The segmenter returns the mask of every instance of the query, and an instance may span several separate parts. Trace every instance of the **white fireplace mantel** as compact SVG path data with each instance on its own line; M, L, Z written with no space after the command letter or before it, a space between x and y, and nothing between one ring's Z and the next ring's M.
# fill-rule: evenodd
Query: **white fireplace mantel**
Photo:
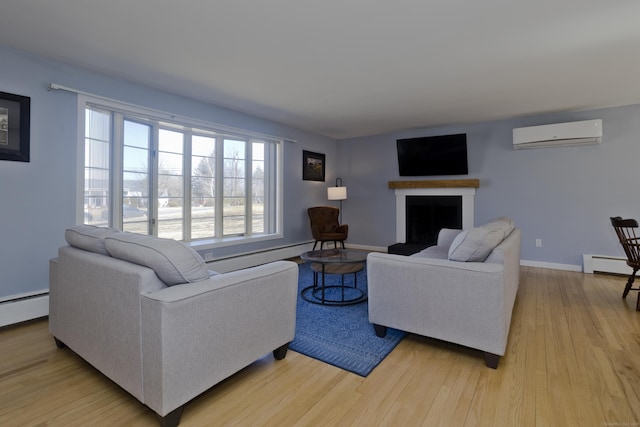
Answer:
M475 187L446 187L444 188L395 188L396 204L396 239L398 243L406 242L406 196L462 196L462 229L474 228L474 205Z

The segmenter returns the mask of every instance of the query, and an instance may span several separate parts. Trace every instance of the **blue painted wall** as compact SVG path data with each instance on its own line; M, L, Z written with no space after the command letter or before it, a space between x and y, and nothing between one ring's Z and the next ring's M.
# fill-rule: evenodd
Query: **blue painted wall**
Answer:
M286 142L284 148L285 171L284 176L284 238L276 240L217 249L213 254L220 256L282 246L312 240L305 209L311 205L326 204L326 183L302 180L302 150L308 150L323 153L327 155L327 182L335 182L337 144L334 140L221 108L98 74L4 47L0 45L0 91L31 97L31 159L30 163L0 161L0 298L36 291L48 288L48 260L56 256L58 247L64 244L64 230L75 223L77 127L76 110L76 95L68 92L46 90L51 82L86 92L146 107L225 125L282 137L298 141L295 143Z
M493 217L509 215L522 230L522 260L570 266L581 266L583 253L624 256L609 221L609 216L640 218L640 198L637 191L640 151L640 105L630 106L561 114L551 114L485 123L414 130L362 138L339 141L339 169L350 198L344 203L343 220L350 225L350 241L365 245L385 247L395 242L395 194L387 186L389 180L411 179L398 175L395 139L440 134L468 133L469 176L427 177L423 179L479 178L480 184L475 200L475 223L479 225ZM514 151L512 147L512 128L590 119L603 119L603 139L600 145L561 147ZM535 247L535 241L542 238L542 248Z
M285 196L284 239L216 250L216 255L227 255L303 242L311 239L306 212L308 206L333 203L326 200L326 189L340 175L348 189L348 200L344 202L343 222L350 224L349 244L380 247L395 243L395 195L386 187L389 180L399 180L395 147L396 138L464 132L468 134L470 178L479 178L481 183L476 195L475 220L477 224L500 215L510 215L523 231L522 258L529 261L576 266L582 264L582 253L622 255L608 221L610 215L640 218L640 199L636 196L637 160L640 156L640 105L581 112L543 115L486 123L411 130L383 135L337 141L232 111L98 74L0 46L0 91L31 97L31 163L0 161L0 298L48 288L48 261L64 243L64 229L75 223L76 171L76 96L67 92L46 90L51 82L126 102L221 124L284 137L299 142L285 144ZM586 119L603 118L604 139L601 145L518 151L512 149L512 129L516 127ZM303 181L301 161L303 149L327 154L327 182ZM543 239L543 248L535 248L535 238Z

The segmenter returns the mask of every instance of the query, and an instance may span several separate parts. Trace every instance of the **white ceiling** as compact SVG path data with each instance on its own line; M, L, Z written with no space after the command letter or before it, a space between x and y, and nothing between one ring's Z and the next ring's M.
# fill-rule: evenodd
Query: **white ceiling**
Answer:
M3 0L0 9L0 43L72 64L328 136L342 138L370 135L412 128L493 120L545 112L569 111L640 103L640 1L636 0L392 0L108 0Z

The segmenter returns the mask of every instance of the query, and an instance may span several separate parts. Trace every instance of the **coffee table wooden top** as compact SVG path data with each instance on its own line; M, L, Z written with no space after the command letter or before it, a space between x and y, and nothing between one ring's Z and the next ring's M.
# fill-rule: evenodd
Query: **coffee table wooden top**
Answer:
M327 274L347 274L356 273L364 269L365 264L362 262L358 263L338 264L329 264L311 263L311 269L316 272Z
M368 254L367 252L348 249L327 249L329 250L311 251L302 254L301 258L306 261L309 261L313 263L328 264L340 264L361 263L365 262Z

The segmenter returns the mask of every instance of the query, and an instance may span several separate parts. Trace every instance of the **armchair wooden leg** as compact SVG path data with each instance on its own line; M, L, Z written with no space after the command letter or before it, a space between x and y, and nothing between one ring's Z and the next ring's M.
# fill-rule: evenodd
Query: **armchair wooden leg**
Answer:
M487 367L494 369L497 369L500 360L500 356L492 353L486 352L484 352L484 356L485 362Z
M54 336L54 340L57 348L62 349L63 349L67 346L62 341L55 337Z

